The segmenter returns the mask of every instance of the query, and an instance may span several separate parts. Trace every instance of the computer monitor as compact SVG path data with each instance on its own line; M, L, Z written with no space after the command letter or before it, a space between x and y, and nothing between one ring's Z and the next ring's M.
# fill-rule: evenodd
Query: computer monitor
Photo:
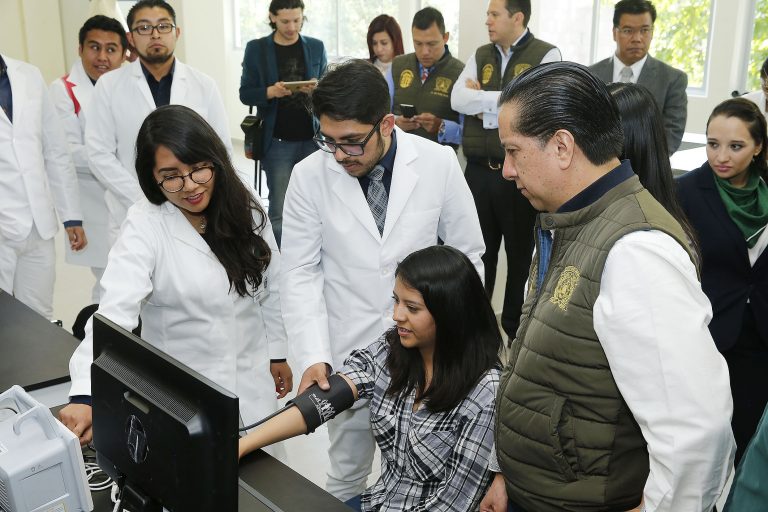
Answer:
M200 511L236 512L237 508L238 484L238 447L239 401L235 395L103 317L97 314L93 318L94 360L91 370L94 445L100 467L123 487L123 507L133 512L162 510L161 506L173 512Z

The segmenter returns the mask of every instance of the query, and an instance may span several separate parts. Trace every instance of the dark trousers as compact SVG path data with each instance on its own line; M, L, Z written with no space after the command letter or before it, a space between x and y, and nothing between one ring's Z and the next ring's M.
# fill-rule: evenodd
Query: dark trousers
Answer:
M768 349L758 333L751 306L747 305L740 335L734 347L724 352L723 355L728 365L734 408L732 420L732 427L737 449L735 462L737 466L751 438L754 434L768 401Z
M486 250L482 258L485 268L485 287L489 297L493 295L500 245L503 237L507 261L507 274L501 323L504 330L510 338L514 338L519 324L525 284L527 279L534 245L533 228L537 213L526 198L518 191L515 183L504 179L501 172L501 162L496 162L498 170L492 170L487 161L477 160L468 160L465 172L465 178L474 197Z

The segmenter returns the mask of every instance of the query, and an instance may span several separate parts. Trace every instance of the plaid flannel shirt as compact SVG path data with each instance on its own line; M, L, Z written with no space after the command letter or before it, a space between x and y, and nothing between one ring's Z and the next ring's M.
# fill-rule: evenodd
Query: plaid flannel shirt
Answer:
M495 400L501 372L495 368L485 373L465 399L450 411L432 413L422 403L417 411L413 411L415 391L407 395L385 396L390 379L386 366L387 344L383 337L365 349L353 351L339 371L355 382L360 398L370 398L370 416L372 429L381 452L381 475L378 481L362 494L362 512L375 511L449 511L464 512L475 509L487 490L491 476L488 466L494 443Z

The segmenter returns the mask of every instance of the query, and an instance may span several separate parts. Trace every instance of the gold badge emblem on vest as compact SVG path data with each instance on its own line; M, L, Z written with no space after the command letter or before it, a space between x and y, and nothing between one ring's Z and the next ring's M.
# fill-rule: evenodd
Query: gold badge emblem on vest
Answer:
M515 65L513 73L513 76L516 76L528 69L532 67L532 65L527 63L521 63Z
M571 298L580 278L580 272L575 266L566 266L563 270L558 280L556 287L552 296L549 300L551 303L557 305L561 310L566 311Z
M414 73L410 70L406 69L400 74L399 83L400 88L408 88L412 84L414 79Z
M449 94L450 89L453 82L451 79L444 77L437 77L434 88L432 92L437 95L446 96Z
M482 71L481 81L483 85L487 85L490 81L493 74L494 69L492 64L485 64L487 65L483 66Z

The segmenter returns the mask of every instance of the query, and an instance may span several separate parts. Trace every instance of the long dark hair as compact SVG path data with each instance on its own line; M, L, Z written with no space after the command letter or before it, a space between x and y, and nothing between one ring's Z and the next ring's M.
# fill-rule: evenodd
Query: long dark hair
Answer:
M638 176L642 184L665 209L676 219L683 229L696 253L700 254L695 232L678 201L671 167L662 114L651 92L641 85L629 83L612 83L607 86L619 108L624 136L624 148L621 158L630 160L633 169Z
M167 200L154 178L155 157L158 147L163 146L170 150L179 161L192 165L201 162L212 162L214 166L215 184L209 205L206 209L207 226L203 237L226 271L230 282L230 289L234 288L240 296L250 295L261 284L264 273L271 259L271 251L267 243L259 234L266 226L266 216L262 208L238 177L223 143L217 134L204 119L190 108L179 105L167 105L157 109L147 116L138 133L136 145L136 169L139 183L147 199L158 206Z
M368 27L367 38L368 49L369 49L370 62L374 62L376 58L373 49L373 36L377 33L382 32L386 32L392 41L394 52L394 56L402 55L404 51L401 28L395 18L386 14L381 14L373 19Z
M719 116L737 118L744 122L750 134L756 145L762 145L761 151L754 159L752 164L758 171L760 175L764 180L768 180L768 141L767 124L766 119L756 104L744 98L739 97L726 100L715 107L707 121L707 131L710 122L713 118Z
M433 360L433 375L429 388L425 390L426 382L423 362L418 348L406 348L402 346L395 327L385 333L389 348L387 366L391 379L387 394L409 393L415 389L428 408L433 412L450 410L460 403L470 392L485 372L499 364L498 351L502 342L495 315L476 269L464 254L450 246L433 246L411 253L397 266L396 275L404 284L420 293L428 310L435 320L436 336Z

